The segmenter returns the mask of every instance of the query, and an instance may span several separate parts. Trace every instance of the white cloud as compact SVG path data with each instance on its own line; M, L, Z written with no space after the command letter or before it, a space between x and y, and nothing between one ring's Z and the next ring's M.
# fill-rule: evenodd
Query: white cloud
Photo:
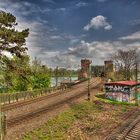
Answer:
M68 51L68 54L75 55L78 57L87 57L94 58L92 57L96 58L99 57L97 58L102 57L103 59L103 57L105 58L107 53L108 54L109 54L113 52L114 50L119 48L120 46L121 45L117 42L108 42L110 41L104 42L94 41L90 43L89 42L81 41L81 43L76 47L70 47Z
M49 37L51 38L49 39L54 39L52 40L58 39L62 39L62 37L58 35L54 35Z
M120 40L118 41L107 41L101 42L103 41L97 41L87 42L83 40L80 43L80 37L79 39L74 36L73 36L66 34L61 34L61 36L51 36L53 40L53 42L56 40L60 40L64 38L67 39L69 39L72 43L70 44L75 46L72 47L70 47L66 50L62 51L48 51L47 48L43 48L39 46L39 44L43 39L43 38L38 42L34 41L38 38L38 34L36 37L36 31L31 33L35 34L28 40L30 40L28 46L30 46L29 48L29 52L31 56L36 56L41 60L43 64L46 64L51 67L56 67L57 65L61 67L67 67L68 63L69 65L70 63L71 67L80 63L80 59L83 58L88 58L92 60L93 60L93 64L99 64L97 65L103 64L103 61L107 59L109 59L111 54L116 52L119 49L124 49L135 48L139 50L140 50L140 41L134 42L130 42L126 43ZM38 23L34 23L34 27L37 28L35 27L39 24ZM76 41L77 43L76 47L74 43L75 43ZM60 39L57 38L62 38ZM38 46L36 47L33 46Z
M140 23L140 19L135 19L128 22L130 23L128 24L133 25L139 25Z
M12 57L12 54L11 53L6 51L3 51L0 53L8 57Z
M127 44L123 42L119 41L103 41L105 42L97 41L87 42L83 40L76 46L74 47L69 47L67 51L63 52L60 52L56 55L52 57L50 57L50 59L54 66L60 65L59 66L65 67L69 64L73 67L78 64L80 63L81 58L88 58L92 60L94 65L102 65L104 61L105 60L110 59L111 55L115 53L117 50L121 49L125 50L134 48L139 50L140 52L140 42L131 43L127 43Z
M112 26L110 25L108 25L103 28L106 30L111 30L112 28Z
M34 4L36 3L32 3L25 1L17 1L13 2L12 0L0 0L0 8L5 11L7 12L7 11L12 13L13 14L17 16L17 15L20 16L18 15L22 16L26 16L34 14L38 14L39 13L44 14L48 13L49 14L51 10L50 8L42 8L38 5Z
M41 31L43 31L42 27L44 27L41 25L43 24L37 21L29 21L29 20L27 21L19 17L17 19L18 24L19 23L17 27L18 30L22 30L26 28L29 28L29 32L30 32L26 42L26 46L28 47L28 52L32 57L36 56L40 53L41 53L43 48L42 45L45 45L45 41L44 43L42 42L46 40L44 38L44 33Z
M82 2L80 2L76 4L76 7L83 7L88 6L88 3Z
M71 39L70 42L71 46L72 45L79 42L79 39L77 38L73 39Z
M43 2L52 3L50 4L55 4L55 1L53 0L42 0Z
M106 30L111 30L112 29L112 25L110 25L107 21L106 22L107 18L101 15L99 15L97 16L92 18L90 22L90 23L85 26L84 25L84 30L89 31L91 29L95 29L104 28Z
M55 55L57 56L51 57L51 59L52 65L57 66L57 65L61 67L65 67L65 68L69 66L70 64L72 68L73 66L77 61L76 57L73 55L69 55L65 53L59 52L59 54Z
M63 7L61 8L57 8L56 11L61 12L66 12L67 9Z
M88 58L92 60L94 64L103 64L103 61L109 58L111 56L109 55L115 52L113 51L117 51L116 50L121 48L121 46L125 46L121 43L116 41L112 42L108 41L104 42L96 41L91 42L87 42L83 40L76 46L74 47L69 47L67 51L58 53L54 56L49 58L53 65L53 66L57 66L58 65L62 67L66 67L69 63L70 64L72 68L73 67L78 64L80 63L81 58Z
M58 65L62 67L66 67L70 64L72 66L79 64L81 58L89 58L93 60L93 64L103 64L103 61L109 57L111 53L114 53L117 49L126 48L138 48L140 51L140 41L128 43L126 43L122 40L128 40L134 41L134 39L140 39L140 32L137 32L127 36L119 38L122 39L118 41L103 41L105 42L97 41L88 42L86 41L79 41L82 40L86 36L85 34L81 35L81 37L72 35L67 33L60 33L60 29L53 27L51 27L48 25L46 20L42 20L41 18L33 21L32 20L28 20L21 18L24 12L25 16L26 15L30 14L30 10L28 11L24 10L27 8L24 8L28 6L32 3L15 3L12 5L11 3L7 3L3 1L4 2L0 4L0 8L9 6L8 11L15 11L17 12L12 12L17 18L18 25L18 29L22 30L20 29L30 28L30 34L28 38L27 39L27 44L26 46L28 47L30 56L34 57L35 56L42 61L43 64L47 64L48 66L55 67ZM102 28L106 30L109 30L113 27L107 22L107 18L101 15L98 16L93 18L90 23L86 26L84 28L85 30L96 29ZM68 49L64 48L65 50L58 51L59 48L56 48L53 50L54 48L48 48L48 46L52 46L57 44L58 47L59 47L61 43L65 43L66 39L70 44L71 45ZM31 6L33 6L31 11L33 12L37 11L38 8L34 5ZM48 12L52 9L41 9L38 11L46 12L44 11ZM79 4L79 6L84 6L84 4ZM44 1L48 2L51 0L45 0ZM61 10L64 11L63 7ZM21 11L23 12L18 12Z
M135 43L131 43L126 46L129 47L131 49L138 49L136 50L140 51L140 42L133 42Z
M96 0L99 2L104 2L108 0L106 0Z
M140 40L140 31L136 32L130 35L118 38L121 40Z

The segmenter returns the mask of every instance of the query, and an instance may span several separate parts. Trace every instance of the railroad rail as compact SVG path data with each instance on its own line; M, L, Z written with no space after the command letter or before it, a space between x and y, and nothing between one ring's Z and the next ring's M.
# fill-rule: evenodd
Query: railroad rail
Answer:
M55 92L51 94L46 94L35 98L31 98L27 100L28 99L25 100L13 103L4 105L2 107L2 112L3 112L16 108L31 104L37 102L41 101L54 97L58 96L60 94L64 94L69 91L72 91L73 89L78 87L82 85L77 84L75 85L71 88L68 88L62 91ZM92 84L97 82L99 79L98 77L95 81L91 82ZM85 83L86 82L82 83L85 84ZM83 88L84 87L80 88L83 89Z
M48 93L47 91L49 91L47 88L47 90L42 90L45 92L46 91L46 93L44 94L39 95L41 96L35 96L31 98L29 98L22 100L19 101L19 100L16 102L11 103L11 102L8 104L6 104L2 105L2 110L3 112L9 110L19 107L30 104L34 102L36 102L47 99L48 98L54 97L63 92L64 93L68 92L68 91L72 89L69 88L65 88L65 90L54 90L56 91L51 93L51 91ZM79 85L77 84L74 85L75 87ZM58 89L57 87L56 89ZM40 90L39 91L40 93Z
M139 116L126 128L123 132L123 133L119 135L116 139L119 140L140 140L140 116Z
M125 136L124 140L139 140L140 138L140 118L139 120L136 124L136 125L132 127L130 131L128 132L127 136Z
M64 84L57 87L51 87L44 89L38 89L30 91L25 91L13 93L4 93L0 94L0 103L3 105L5 105L18 102L21 101L28 100L30 99L39 97L52 94L58 92L63 91L68 89L72 86L83 82L87 80L80 80L82 81L77 80L79 81L74 81L67 85Z
M58 86L60 87L55 87L44 89L39 89L31 91L25 91L13 93L4 93L0 94L0 101L2 105L5 105L18 102L21 101L28 100L34 98L40 97L46 95L56 92L64 90L65 90L69 87L64 86L66 87Z
M9 104L3 105L2 108L2 112L6 111L19 107L30 104L34 102L36 102L51 98L52 97L58 96L58 94L59 94L63 91L60 91L50 94L43 95L39 97L34 98L30 99L32 98L25 100L21 101ZM66 89L68 90L64 90L63 93L67 92L71 89Z
M140 112L139 108L135 108L132 112L129 113L123 118L124 122L110 129L111 130L106 133L111 134L104 139L107 140L140 140Z
M33 111L26 114L17 116L11 119L7 120L7 126L10 127L14 126L15 124L19 124L23 121L26 120L31 119L40 115L47 112L51 111L51 110L59 107L66 103L68 103L83 96L85 96L85 94L87 90L88 89L84 89L84 90L79 92L78 94L68 97L64 98L64 99L57 102L49 105L47 106L45 106L39 109ZM95 88L98 89L100 87L102 83L97 83L99 84L94 85L94 90ZM95 83L95 82L96 81L92 82Z

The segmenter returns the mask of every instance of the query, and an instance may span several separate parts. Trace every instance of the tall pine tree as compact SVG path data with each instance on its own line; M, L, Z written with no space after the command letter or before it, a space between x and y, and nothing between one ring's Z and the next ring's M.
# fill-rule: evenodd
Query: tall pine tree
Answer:
M11 14L12 13L7 13L3 11L0 11L0 56L4 55L3 54L3 52L9 52L13 55L15 55L19 57L27 50L27 48L22 46L25 45L26 39L25 41L26 36L27 38L29 34L29 29L27 29L20 31L16 30L16 28L15 28L17 25L16 21L16 17Z

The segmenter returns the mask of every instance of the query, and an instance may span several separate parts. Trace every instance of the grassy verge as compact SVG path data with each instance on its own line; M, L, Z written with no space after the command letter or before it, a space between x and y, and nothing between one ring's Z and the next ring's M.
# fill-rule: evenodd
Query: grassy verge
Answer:
M49 120L45 125L38 129L31 131L31 132L24 135L23 140L30 140L34 139L45 140L50 140L59 139L64 140L66 139L66 135L65 134L68 129L76 120L77 119L81 119L87 116L87 114L92 107L91 103L85 102L85 103L77 105L73 105L70 110L61 113L61 114L54 118Z
M82 103L73 105L70 109L51 119L45 124L41 127L30 132L24 135L23 140L85 140L89 138L94 138L100 140L104 139L104 138L112 129L114 127L124 120L123 119L136 107L134 106L128 106L125 104L121 104L117 102L112 102L108 100L102 98L96 97L95 101L91 102L87 102L87 101Z
M96 100L100 101L111 104L118 105L128 105L135 106L135 103L130 103L124 102L114 101L106 98L104 93L100 93L96 95Z

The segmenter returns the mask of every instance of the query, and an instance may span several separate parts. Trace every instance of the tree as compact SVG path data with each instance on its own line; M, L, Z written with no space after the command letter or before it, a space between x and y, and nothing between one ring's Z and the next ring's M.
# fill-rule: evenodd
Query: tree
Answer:
M118 50L117 53L113 54L112 57L111 57L114 63L117 74L121 75L121 80L128 80L132 79L133 76L135 71L136 65L137 63L137 66L140 62L139 59L140 61L140 57L137 50L135 49L130 49L128 50Z
M93 66L92 64L91 68L91 72L92 76L99 77L99 76L103 76L105 72L104 71L104 66L100 65L97 65Z
M31 85L30 78L31 71L30 66L30 60L28 55L22 55L22 57L13 56L12 58L4 56L2 56L2 60L6 65L5 69L3 70L2 75L4 78L4 89L8 89L6 91L7 92L24 91L28 89L29 85ZM5 92L5 90L3 91Z
M27 49L28 48L22 46L25 45L26 39L25 41L26 36L27 38L29 34L29 29L27 29L20 31L16 30L16 25L17 25L16 21L16 17L11 14L12 13L7 13L3 11L0 11L0 56L4 55L3 54L3 52L8 52L19 57L20 57L22 53L24 53Z
M35 57L36 58L32 61L31 68L31 78L32 88L35 89L46 88L50 87L50 78L49 71L47 67L47 66L41 64L41 61L39 60Z
M23 31L18 31L16 28L17 24L16 21L16 17L10 13L7 13L3 11L0 11L0 75L3 80L4 81L2 82L6 84L2 84L1 83L0 81L0 85L4 85L3 86L8 88L8 89L12 88L10 89L14 88L13 81L17 78L22 79L19 81L22 81L26 79L25 71L27 72L25 69L25 63L28 63L29 61L28 57L25 53L27 49L28 48L24 46L27 38L29 34L29 29L21 30ZM11 53L12 57L9 57L4 54L6 52ZM24 57L27 56L26 58ZM19 83L20 85L20 82Z
M29 29L24 29L26 30L19 31L16 29L17 25L16 21L16 17L11 14L12 13L7 13L3 11L0 11L0 92L11 92L20 91L31 90L37 88L45 88L50 86L50 78L48 74L48 69L46 66L42 66L40 60L39 62L36 58L34 61L32 66L30 63L30 59L28 55L26 53L27 47L25 47L26 39L28 37L29 33ZM4 53L7 52L11 54L10 58Z

